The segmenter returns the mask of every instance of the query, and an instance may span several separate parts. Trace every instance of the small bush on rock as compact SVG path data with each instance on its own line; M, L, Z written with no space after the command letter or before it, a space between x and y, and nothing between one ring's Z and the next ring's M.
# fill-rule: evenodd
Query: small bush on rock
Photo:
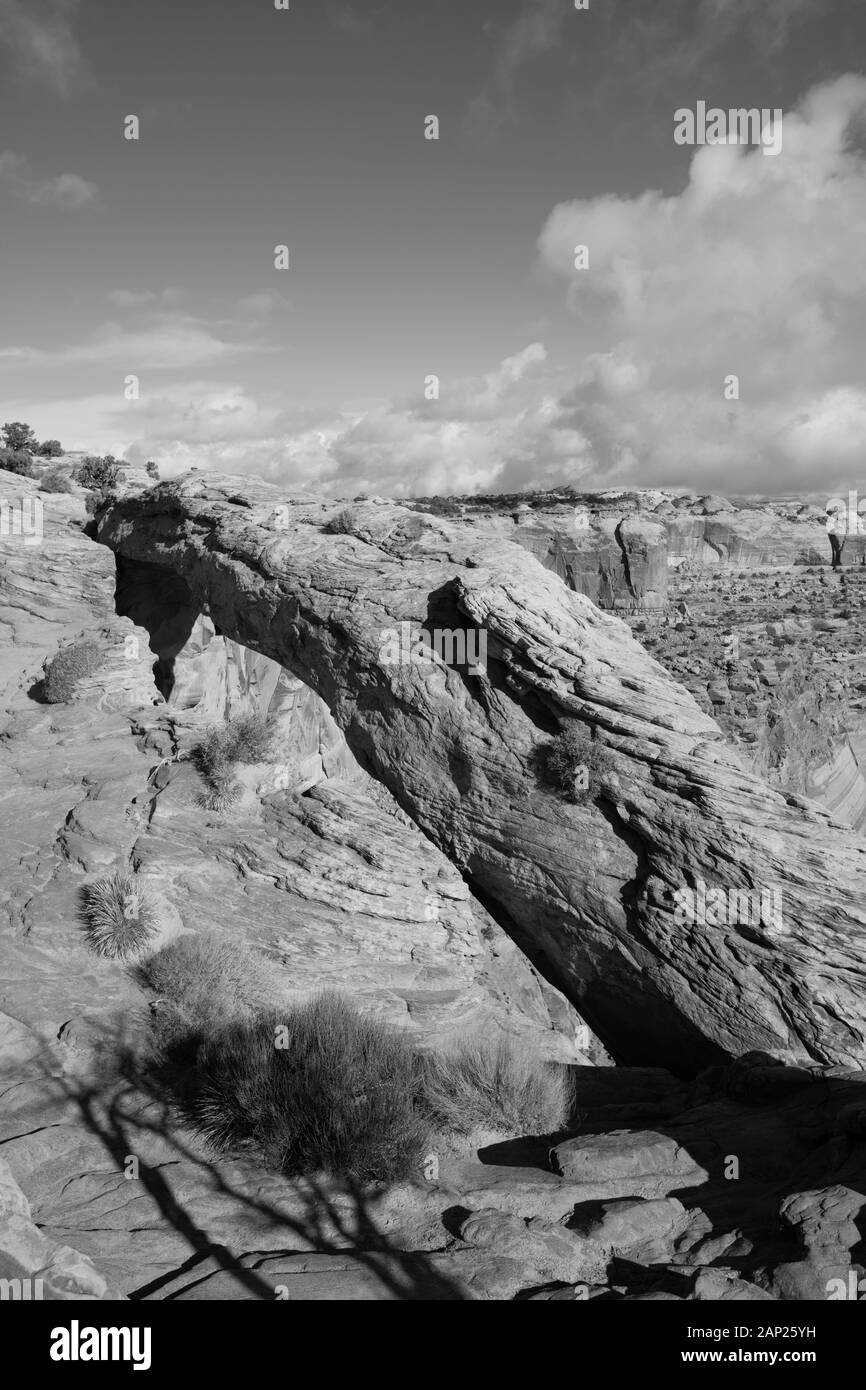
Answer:
M95 952L103 957L125 959L137 954L146 947L158 930L158 921L153 905L138 883L134 874L127 871L119 871L84 887L83 892L83 910L89 944Z
M94 640L86 639L63 647L46 666L43 685L43 699L49 703L65 703L71 699L80 680L94 672L101 663L100 648Z
M60 467L54 467L47 470L43 475L39 485L40 491L57 494L62 493L67 494L73 492L73 483L68 473Z
M447 1051L425 1054L421 1060L423 1076L423 1105L435 1129L464 1135L480 1128L516 1134L548 1134L563 1128L569 1111L571 1095L567 1069L541 1061L532 1054L521 1051L504 1039L492 1043L471 1039Z
M324 1171L366 1181L403 1179L418 1168L428 1133L417 1106L417 1063L412 1050L400 1035L359 1014L337 995L325 995L285 1012L267 1010L252 1024L234 1024L199 1042L187 1102L188 1113L217 1151L240 1147L247 1149L267 1166L294 1175Z
M266 962L244 943L222 935L187 934L173 940L145 960L140 967L140 976L154 991L175 1006L178 1018L185 1026L210 1031L234 1021L252 1018L269 994Z
M578 726L568 725L538 754L537 765L540 779L573 803L585 803L597 795L599 780L614 767L611 757L605 746L587 736Z
M105 493L110 492L116 487L120 473L120 467L116 459L111 454L103 457L93 456L87 456L82 463L77 472L77 481L83 487Z
M32 476L32 459L29 453L19 450L6 449L0 449L0 468L18 475L28 477Z
M250 764L265 761L269 755L272 743L272 732L264 715L250 714L231 719L223 726L210 729L205 738L193 751L193 757L209 788L202 802L211 810L222 811L231 807L240 798L241 790L233 771L238 763Z
M344 508L328 521L323 528L327 534L353 534L356 530L358 523L356 513L350 508Z

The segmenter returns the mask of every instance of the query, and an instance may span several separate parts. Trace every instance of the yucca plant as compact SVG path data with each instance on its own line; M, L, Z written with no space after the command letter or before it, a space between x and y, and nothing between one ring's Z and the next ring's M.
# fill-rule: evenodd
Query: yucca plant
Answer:
M115 959L124 959L140 953L150 942L158 930L158 920L154 906L132 872L120 870L83 888L83 911L89 945L99 956Z

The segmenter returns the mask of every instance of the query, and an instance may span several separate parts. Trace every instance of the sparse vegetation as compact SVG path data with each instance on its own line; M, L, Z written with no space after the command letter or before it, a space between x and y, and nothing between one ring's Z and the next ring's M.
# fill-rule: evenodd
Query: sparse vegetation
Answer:
M234 774L235 767L240 763L250 764L267 760L272 742L272 732L264 715L250 714L233 718L223 726L210 729L205 738L193 751L193 757L208 786L203 802L208 809L221 812L230 808L240 798L241 788Z
M218 934L188 934L176 938L144 961L139 972L144 982L173 1006L167 1025L171 1033L183 1028L211 1031L229 1022L250 1021L269 994L266 962L243 942Z
M463 509L458 503L446 498L434 498L423 504L414 502L406 504L413 510L434 516L451 517L460 517L463 513Z
M156 1073L170 1086L190 1118L217 1152L244 1151L268 1167L293 1176L324 1171L365 1181L401 1180L416 1171L434 1132L467 1135L478 1129L513 1134L551 1134L564 1127L572 1098L567 1069L541 1062L504 1041L494 1044L472 1041L441 1054L420 1054L406 1036L361 1013L339 995L326 993L302 1005L280 1010L260 1003L269 990L263 964L248 949L219 938L183 937L142 963L140 975L167 999L175 1012L156 1011Z
M158 929L158 922L153 904L137 882L135 875L127 871L118 871L83 888L83 911L89 945L99 956L116 959L126 959L139 953L149 944Z
M44 473L39 484L40 491L51 493L71 493L73 489L73 483L67 471L60 467L55 466Z
M0 450L0 468L18 475L28 477L32 476L32 459L29 453L4 448Z
M417 1104L418 1068L414 1052L399 1034L362 1015L338 995L325 995L288 1011L265 1010L254 1023L234 1024L199 1042L186 1099L187 1112L217 1151L245 1148L267 1166L294 1175L324 1171L363 1180L400 1180L418 1168L428 1131Z
M101 654L98 644L93 639L84 639L62 648L46 666L43 685L43 699L49 703L65 703L71 699L80 680L94 672L100 664Z
M102 456L104 457L88 455L77 470L76 481L82 486L104 494L110 492L116 487L120 473L120 465L113 455Z
M589 737L576 725L567 725L553 740L540 751L537 760L537 768L541 780L572 802L580 804L589 801L597 794L599 781L613 766L611 757L604 745Z
M354 534L357 528L358 522L357 513L351 508L344 508L325 523L324 531L329 534Z
M423 1105L434 1129L466 1135L479 1128L518 1134L551 1134L564 1126L570 1108L571 1096L567 1069L542 1061L502 1039L496 1042L471 1039L447 1051L425 1054L421 1061L423 1072Z

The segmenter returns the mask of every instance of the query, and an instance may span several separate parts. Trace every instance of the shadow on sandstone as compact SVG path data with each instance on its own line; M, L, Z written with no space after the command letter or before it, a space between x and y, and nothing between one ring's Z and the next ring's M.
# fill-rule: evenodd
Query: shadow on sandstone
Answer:
M425 1254L402 1251L387 1238L377 1218L378 1193L349 1178L334 1180L312 1175L284 1183L284 1191L291 1196L292 1210L261 1194L269 1176L263 1172L249 1172L250 1191L238 1179L242 1165L213 1160L178 1124L176 1110L138 1070L133 1080L96 1086L60 1082L88 1130L96 1136L121 1173L130 1155L140 1155L137 1176L163 1221L190 1247L187 1260L126 1292L131 1301L196 1297L276 1300L278 1288L310 1277L305 1265L315 1254L334 1257L335 1276L350 1262L358 1277L374 1290L369 1296L401 1301L465 1299L465 1294L456 1283L445 1277ZM264 1238L261 1248L235 1250L212 1238L204 1224L194 1216L170 1180L183 1163L217 1197L230 1199L239 1214L252 1220ZM155 1148L162 1156L149 1164L144 1155ZM276 1237L285 1231L285 1245Z
M545 1154L541 1142L524 1139L488 1147L480 1156L483 1162L542 1166L587 1186L587 1200L576 1204L566 1226L581 1235L613 1246L608 1283L627 1297L718 1297L799 1300L827 1299L831 1280L848 1281L852 1269L862 1278L866 1248L866 1073L842 1067L788 1066L765 1054L752 1052L725 1066L711 1067L687 1084L657 1069L576 1070L576 1107L568 1134L555 1139ZM608 1193L590 1192L591 1184L608 1186Z

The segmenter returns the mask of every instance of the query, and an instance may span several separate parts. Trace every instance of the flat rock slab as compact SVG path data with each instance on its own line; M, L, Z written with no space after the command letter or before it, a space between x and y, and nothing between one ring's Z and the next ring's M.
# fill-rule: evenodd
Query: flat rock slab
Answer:
M550 1152L550 1163L554 1172L571 1181L581 1183L616 1183L624 1180L657 1187L659 1195L679 1187L699 1186L707 1181L708 1173L696 1163L685 1149L669 1136L649 1131L620 1130L609 1133L578 1136L557 1145Z

